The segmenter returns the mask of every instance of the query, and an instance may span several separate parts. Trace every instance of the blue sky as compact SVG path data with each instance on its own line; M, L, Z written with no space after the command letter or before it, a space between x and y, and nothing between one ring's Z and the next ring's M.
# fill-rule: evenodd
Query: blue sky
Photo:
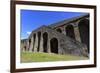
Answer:
M85 14L86 13L74 12L60 12L56 11L58 12L54 11L44 11L30 10L21 10L21 39L23 39L27 38L32 31L43 25L49 25L53 23L55 23L61 21L65 19L67 19L78 16Z

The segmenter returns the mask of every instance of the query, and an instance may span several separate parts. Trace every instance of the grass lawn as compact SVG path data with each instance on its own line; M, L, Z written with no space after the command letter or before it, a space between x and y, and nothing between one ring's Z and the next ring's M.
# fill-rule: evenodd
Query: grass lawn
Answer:
M76 60L85 60L89 58L76 56L70 55L61 55L50 53L40 53L26 52L21 52L21 62L25 63L30 62L47 62L51 61L49 62L54 61L63 61Z

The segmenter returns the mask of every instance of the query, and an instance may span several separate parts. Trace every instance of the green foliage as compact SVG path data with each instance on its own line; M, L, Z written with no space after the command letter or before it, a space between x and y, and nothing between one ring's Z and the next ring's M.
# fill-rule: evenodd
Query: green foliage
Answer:
M89 58L77 56L69 55L61 55L50 53L40 53L26 52L21 52L21 62L26 62L24 63L29 62L45 62L58 61L63 61L76 60L85 60Z

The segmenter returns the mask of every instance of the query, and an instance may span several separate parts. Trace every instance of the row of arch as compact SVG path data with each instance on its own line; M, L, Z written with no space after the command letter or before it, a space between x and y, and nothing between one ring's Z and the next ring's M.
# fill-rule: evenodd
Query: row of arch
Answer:
M37 41L38 45L37 48L37 52L41 51L40 50L40 48L41 36L43 38L43 42L42 46L43 48L43 52L48 52L48 44L50 44L50 46L51 52L56 53L58 53L58 43L59 43L57 38L53 38L49 40L51 41L48 41L48 34L49 33L45 32L41 35L41 34L40 30L39 32L36 33L38 34L34 33L33 36L33 46L32 51L34 51L36 41ZM79 30L80 34L81 42L87 45L88 50L87 50L89 54L89 20L87 19L83 19L85 20L81 20L78 25ZM66 33L66 36L68 36L75 39L75 36L74 29L73 25L69 25L65 28L66 30L65 29ZM58 32L62 33L62 30L59 28L55 30L59 31ZM31 39L29 39L29 46L28 51L30 47L30 46L32 42L31 43ZM37 36L38 40L38 42L36 39Z
M66 32L66 36L68 36L75 39L74 31L74 27L72 25L68 25L65 29ZM58 32L62 33L62 30L59 28L55 30L59 31Z
M43 42L42 46L43 48L43 52L47 53L48 51L48 44L50 44L51 51L53 53L58 53L58 39L54 37L55 38L50 39L50 43L48 41L48 33L46 32L44 32L42 36L40 30L37 34L37 37L35 32L33 35L33 43L32 40L30 38L29 41L29 46L28 51L30 48L32 42L33 44L33 46L32 50L33 52L36 47L35 46L37 39L36 41L36 36L38 39L38 43L37 41L38 45L37 48L37 52L39 52L41 48L40 46L41 38L42 37L43 38Z
M82 20L78 23L78 26L81 40L81 42L87 45L88 51L89 53L89 20L88 19L84 19ZM73 25L69 25L65 27L66 34L65 32L66 36L72 37L71 38L75 39L74 26ZM59 29L55 29L59 32L61 33L64 32L60 29L62 28L57 28Z

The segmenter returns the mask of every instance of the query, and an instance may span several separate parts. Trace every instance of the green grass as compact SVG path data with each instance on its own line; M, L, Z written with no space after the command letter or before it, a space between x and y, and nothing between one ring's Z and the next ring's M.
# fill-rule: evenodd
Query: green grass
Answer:
M49 62L54 61L63 61L76 60L85 60L89 58L76 56L70 55L61 55L50 53L39 53L25 52L21 52L21 62L25 62L23 63L30 62L47 62L51 61Z

